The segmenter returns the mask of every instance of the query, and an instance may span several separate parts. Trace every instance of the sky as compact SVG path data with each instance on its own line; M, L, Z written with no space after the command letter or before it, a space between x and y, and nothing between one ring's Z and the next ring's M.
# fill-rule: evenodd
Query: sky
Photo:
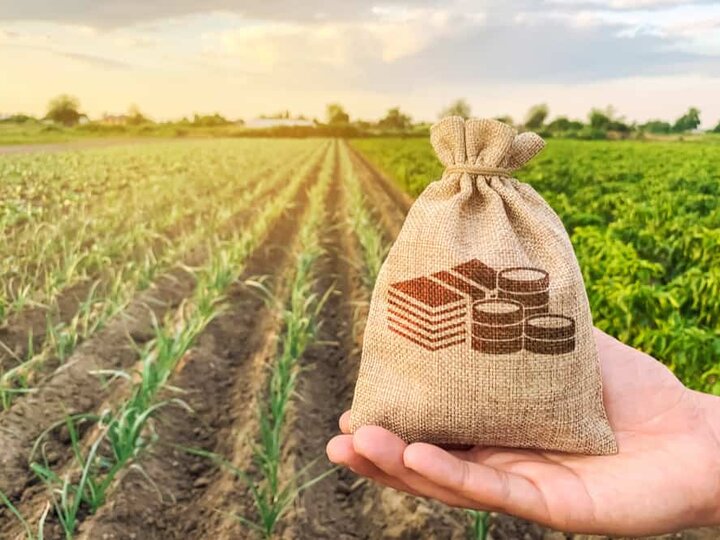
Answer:
M326 103L339 101L353 118L380 119L389 107L399 106L415 120L435 121L443 108L456 98L466 98L475 116L509 115L520 121L533 103L548 103L551 117L562 115L585 119L590 108L611 106L629 121L678 118L690 105L700 108L703 127L714 127L720 120L720 2L697 0L419 0L400 2L349 0L0 0L0 113L43 114L50 98L59 93L75 94L90 117L125 112L132 103L158 121L217 111L231 118L251 118L284 110L323 119Z

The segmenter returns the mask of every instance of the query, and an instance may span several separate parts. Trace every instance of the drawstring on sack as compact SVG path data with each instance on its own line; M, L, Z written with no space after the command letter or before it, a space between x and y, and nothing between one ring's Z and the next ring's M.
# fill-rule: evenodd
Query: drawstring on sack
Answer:
M494 176L511 177L512 171L504 168L486 167L461 164L459 165L450 165L446 167L444 173L466 173L471 175L486 176Z

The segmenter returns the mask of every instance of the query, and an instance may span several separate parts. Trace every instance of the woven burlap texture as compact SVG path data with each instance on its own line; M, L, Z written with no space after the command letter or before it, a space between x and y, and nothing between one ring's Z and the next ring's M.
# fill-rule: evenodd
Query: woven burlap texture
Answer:
M431 142L442 164L449 168L440 180L431 183L415 201L382 267L373 292L364 339L360 369L351 412L351 431L365 425L379 425L397 434L407 442L518 447L588 454L616 454L617 446L603 406L600 370L588 300L573 248L560 219L533 188L511 177L512 171L523 166L544 147L544 141L534 133L517 134L516 129L495 120L446 117L431 128ZM524 310L524 322L507 319L508 326L488 326L479 311L503 303ZM446 292L443 282L431 276L443 272L464 287L483 289L476 298L460 292L436 294L427 305L427 281ZM457 278L457 268L467 262L489 268L482 284ZM497 276L524 277L522 269L533 269L526 290L515 289L516 283ZM567 327L546 329L536 327L559 322ZM419 278L423 285L395 285ZM490 304L475 306L478 297Z

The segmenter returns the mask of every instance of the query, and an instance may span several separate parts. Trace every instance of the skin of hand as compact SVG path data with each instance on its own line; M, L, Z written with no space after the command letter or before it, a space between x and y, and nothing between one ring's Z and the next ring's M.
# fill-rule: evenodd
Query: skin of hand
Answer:
M437 499L452 506L512 514L561 531L636 536L665 533L691 527L720 525L720 398L689 390L660 362L596 330L596 336L602 373L605 407L619 446L619 454L610 456L586 456L555 452L478 446L464 451L446 451L436 446L423 443L407 444L390 432L377 426L365 426L349 435L349 411L340 418L341 433L326 445L329 459L379 483L414 495Z

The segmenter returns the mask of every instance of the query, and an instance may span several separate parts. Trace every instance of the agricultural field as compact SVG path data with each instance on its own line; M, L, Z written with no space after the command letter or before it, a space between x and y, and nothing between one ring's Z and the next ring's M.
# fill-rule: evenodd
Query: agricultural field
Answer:
M559 215L569 232L585 279L595 326L666 363L685 384L695 389L720 395L720 142L710 138L689 142L591 141L549 140L547 147L517 174L518 179L530 183ZM405 190L416 197L431 180L441 177L442 169L426 139L366 139L353 142L354 146Z
M369 298L381 263L416 193L440 172L427 142L417 140L241 139L156 142L0 156L0 467L0 539L482 538L488 526L493 539L567 537L507 516L462 511L379 487L329 465L324 454L325 442L337 432L338 415L350 406ZM569 227L585 273L597 325L659 356L693 387L720 393L720 277L718 273L720 164L713 156L720 146L554 141L520 176L543 192Z

